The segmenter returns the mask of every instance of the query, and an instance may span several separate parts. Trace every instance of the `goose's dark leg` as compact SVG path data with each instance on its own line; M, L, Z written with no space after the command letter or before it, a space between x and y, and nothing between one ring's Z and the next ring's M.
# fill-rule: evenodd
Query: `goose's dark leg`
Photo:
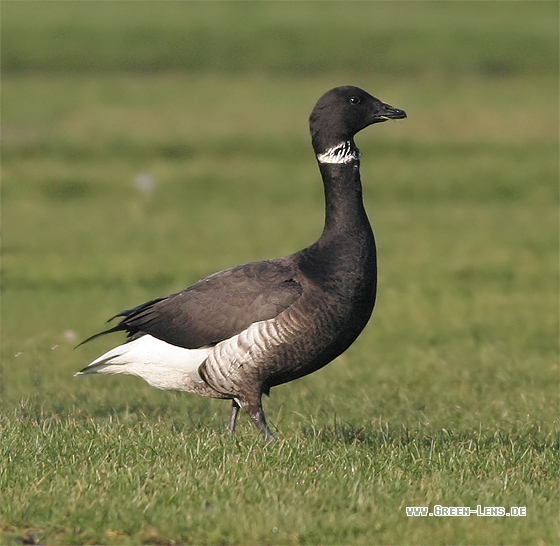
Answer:
M236 422L240 408L239 404L234 400L232 400L232 408L230 418L227 427L228 432L233 433L235 430Z
M268 427L266 421L264 412L262 406L261 400L259 395L259 398L255 401L244 405L244 406L256 427L261 433L266 441L269 442L276 440Z

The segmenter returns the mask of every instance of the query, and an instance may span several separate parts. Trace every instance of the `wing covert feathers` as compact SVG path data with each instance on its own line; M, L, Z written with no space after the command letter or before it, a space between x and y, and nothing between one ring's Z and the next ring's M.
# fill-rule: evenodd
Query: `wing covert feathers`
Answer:
M272 319L293 304L302 294L302 286L294 278L294 266L278 260L251 263L222 271L203 279L185 290L165 298L154 299L135 308L121 312L112 318L123 317L119 324L106 331L88 338L84 343L106 333L126 331L129 338L136 339L139 335L147 334L176 346L191 349L214 345L243 331L255 322Z

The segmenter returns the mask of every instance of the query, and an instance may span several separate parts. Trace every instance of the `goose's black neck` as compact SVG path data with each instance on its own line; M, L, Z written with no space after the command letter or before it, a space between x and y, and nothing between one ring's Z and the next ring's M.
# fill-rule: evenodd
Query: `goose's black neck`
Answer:
M319 167L323 179L325 196L325 222L323 232L315 244L298 253L298 265L301 271L317 285L322 287L332 297L339 297L344 304L352 307L353 319L350 338L354 339L365 324L371 314L375 300L377 271L375 242L372 230L364 208L358 158L342 163L327 163L319 161Z
M374 237L363 203L358 158L344 163L324 163L319 161L319 167L323 179L325 195L325 222L322 234L315 244L298 253L298 264L301 270L318 284L330 287L329 291L344 293L346 298L357 294L372 305L368 308L370 314L375 296L376 270L376 253Z
M324 185L325 199L325 223L323 232L320 240L326 241L334 237L359 237L372 232L363 203L362 188L359 169L360 165L359 159L353 159L345 163L324 163L318 162Z

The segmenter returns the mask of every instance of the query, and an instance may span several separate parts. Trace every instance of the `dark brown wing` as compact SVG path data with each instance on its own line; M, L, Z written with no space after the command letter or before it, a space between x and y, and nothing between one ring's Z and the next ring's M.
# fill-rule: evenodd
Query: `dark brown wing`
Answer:
M120 313L114 317L124 317L118 325L107 331L97 335L124 330L131 337L143 334L148 334L174 345L187 348L196 348L214 344L239 333L255 322L274 318L298 299L302 292L302 286L293 278L294 270L291 265L276 260L252 263L219 272L200 281L181 292L165 298L156 299L132 309Z

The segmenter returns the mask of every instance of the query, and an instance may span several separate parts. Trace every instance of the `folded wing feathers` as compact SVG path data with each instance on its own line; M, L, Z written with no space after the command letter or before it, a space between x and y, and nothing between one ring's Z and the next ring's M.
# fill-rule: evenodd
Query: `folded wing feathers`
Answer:
M301 296L302 286L292 278L293 267L277 261L268 261L241 266L220 272L204 279L187 289L171 296L152 300L132 309L123 311L111 318L124 317L117 325L101 333L88 338L85 342L107 333L126 331L129 339L134 340L145 333L176 346L193 349L218 343L235 335L249 327L252 323L273 318L289 306Z

